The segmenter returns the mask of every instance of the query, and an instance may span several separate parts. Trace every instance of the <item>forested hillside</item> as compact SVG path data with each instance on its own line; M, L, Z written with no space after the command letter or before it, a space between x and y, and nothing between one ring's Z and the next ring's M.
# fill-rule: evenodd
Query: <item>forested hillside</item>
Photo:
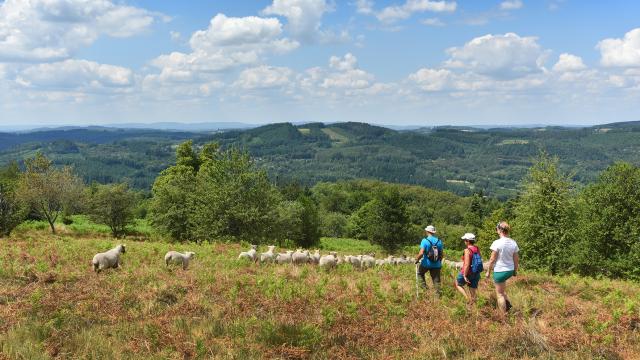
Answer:
M128 181L136 188L149 189L157 174L172 163L173 146L187 138L193 139L196 147L212 141L218 142L225 148L236 146L247 149L260 167L266 169L271 178L280 183L295 181L306 185L343 179L371 178L390 182L421 185L467 195L479 191L502 198L513 197L533 159L542 151L560 157L560 166L579 183L593 181L598 173L616 161L622 160L635 164L640 164L640 124L632 122L612 124L586 128L483 129L447 127L400 131L359 123L343 123L327 125L318 123L295 126L287 123L266 125L258 128L214 133L189 133L137 130L78 129L66 131L58 130L24 134L0 134L0 164L23 159L41 150L57 164L73 165L85 181L111 182Z

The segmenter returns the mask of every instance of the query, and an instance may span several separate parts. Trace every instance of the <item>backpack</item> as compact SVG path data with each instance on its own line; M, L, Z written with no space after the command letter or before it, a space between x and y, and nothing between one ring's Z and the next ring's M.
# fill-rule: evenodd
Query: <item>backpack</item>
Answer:
M469 249L472 253L471 264L470 269L472 273L479 273L483 271L483 262L479 251L475 251L475 253L473 250Z
M442 253L437 246L438 242L437 241L435 245L429 240L427 240L431 246L427 252L426 257L432 262L437 262L442 260Z

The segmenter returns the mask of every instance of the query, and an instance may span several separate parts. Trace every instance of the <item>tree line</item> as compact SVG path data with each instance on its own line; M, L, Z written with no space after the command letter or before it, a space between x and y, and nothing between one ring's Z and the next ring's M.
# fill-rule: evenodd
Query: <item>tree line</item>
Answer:
M26 160L22 169L15 163L0 169L0 235L6 235L26 218L46 220L55 234L58 219L67 221L71 214L87 214L96 222L108 225L115 237L125 236L134 219L146 217L158 232L175 241L245 240L254 243L276 242L280 246L311 247L317 245L321 236L366 239L392 253L409 244L417 244L426 224L435 224L449 249L461 248L460 234L471 231L478 234L480 246L488 256L488 246L496 238L495 225L499 220L509 220L513 226L513 236L521 247L524 267L554 274L569 273L620 278L640 279L640 168L627 163L616 163L601 173L597 181L585 186L579 184L559 169L557 158L541 155L530 169L517 198L502 202L479 193L466 197L418 186L395 184L363 179L333 182L320 182L309 188L296 182L274 183L246 152L233 147L223 150L215 142L197 146L188 140L177 147L175 165L167 168L156 178L150 194L133 190L126 184L86 184L68 167L56 168L42 153Z

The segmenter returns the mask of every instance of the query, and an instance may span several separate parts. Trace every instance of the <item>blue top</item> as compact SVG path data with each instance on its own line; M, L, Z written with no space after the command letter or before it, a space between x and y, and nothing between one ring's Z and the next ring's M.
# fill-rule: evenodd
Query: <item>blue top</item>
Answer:
M434 244L438 249L441 253L443 250L443 242L434 235L430 235L426 238L422 239L420 246L420 248L424 249L424 254L421 261L421 266L426 268L430 268L434 269L442 267L441 261L432 262L432 261L428 259L427 254L429 250Z

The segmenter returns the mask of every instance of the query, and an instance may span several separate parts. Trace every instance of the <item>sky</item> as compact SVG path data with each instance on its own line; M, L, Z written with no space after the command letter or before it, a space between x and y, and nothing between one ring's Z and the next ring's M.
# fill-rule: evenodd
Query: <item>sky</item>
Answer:
M640 1L561 0L206 0L0 0L0 127L170 122L241 122L255 124L282 122L331 122L354 121L391 125L522 125L527 124L588 125L640 119Z

